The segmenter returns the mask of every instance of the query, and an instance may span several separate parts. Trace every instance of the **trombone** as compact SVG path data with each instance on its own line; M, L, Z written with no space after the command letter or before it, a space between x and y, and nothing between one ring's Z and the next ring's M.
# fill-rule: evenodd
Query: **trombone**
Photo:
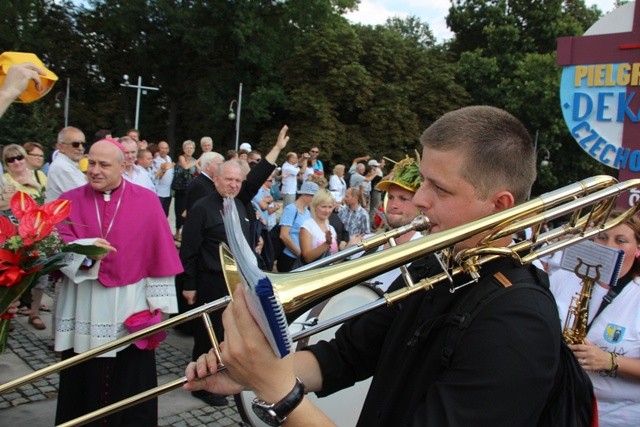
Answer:
M640 204L631 207L615 219L609 221L608 216L623 192L640 187L640 179L619 182L610 176L596 176L561 188L509 209L466 224L350 261L324 268L286 274L267 273L289 319L306 310L316 303L361 282L430 254L449 253L444 271L387 294L378 300L344 314L335 319L330 319L293 336L294 341L309 336L381 306L394 303L417 292L429 290L439 283L444 282L452 286L452 277L459 274L471 276L471 283L478 278L481 265L496 258L508 256L524 264L528 263L623 223L640 209ZM0 386L0 394L47 375L180 323L224 307L232 300L227 296L158 324ZM113 404L64 424L68 426L85 424L182 386L187 378L182 378ZM233 285L239 282L238 270L232 254L223 244L221 250L222 263L227 285ZM496 241L528 228L532 229L532 237L509 247L492 247ZM476 247L461 250L453 255L453 250L459 243L478 235L484 236ZM570 218L557 227L541 234L542 226L548 222L566 216Z

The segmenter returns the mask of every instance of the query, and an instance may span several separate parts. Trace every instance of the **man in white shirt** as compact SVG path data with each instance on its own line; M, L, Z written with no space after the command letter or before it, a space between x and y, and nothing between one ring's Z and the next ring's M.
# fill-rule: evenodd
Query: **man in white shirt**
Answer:
M158 155L154 161L154 167L156 171L155 177L156 191L161 203L166 216L168 217L169 213L169 209L171 202L171 185L174 174L175 163L173 163L168 153L170 149L168 143L162 140L158 145L159 150Z
M48 171L47 178L47 186L45 196L45 201L49 202L57 199L62 193L81 186L87 183L85 175L80 169L78 163L83 157L86 144L85 134L77 128L69 126L62 129L58 134L56 147L58 151L58 154L53 161Z
M119 139L125 150L125 161L124 165L123 178L128 181L146 188L155 192L155 186L148 172L143 167L136 165L138 150L138 144L131 138L126 136Z
M137 165L143 168L148 175L153 184L154 190L155 193L155 183L153 182L155 177L154 162L153 154L147 149L138 149L137 161Z
M289 152L287 155L287 161L282 166L281 174L282 180L282 184L280 192L283 198L283 207L285 207L289 204L294 202L296 198L297 186L297 176L299 172L306 172L307 164L306 160L309 154L305 154L307 157L298 158L298 155L294 152Z

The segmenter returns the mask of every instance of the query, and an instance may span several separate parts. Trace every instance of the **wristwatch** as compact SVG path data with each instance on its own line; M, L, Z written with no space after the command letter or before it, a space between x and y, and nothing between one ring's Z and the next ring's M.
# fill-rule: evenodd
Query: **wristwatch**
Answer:
M252 407L255 414L264 422L270 426L279 426L286 420L288 415L301 403L304 397L304 385L299 378L296 377L296 382L293 388L283 399L276 403L268 403L261 400L256 397L252 403Z

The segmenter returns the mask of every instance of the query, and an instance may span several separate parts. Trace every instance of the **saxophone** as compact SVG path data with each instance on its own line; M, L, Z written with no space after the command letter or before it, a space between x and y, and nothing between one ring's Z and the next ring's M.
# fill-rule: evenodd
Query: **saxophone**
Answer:
M591 265L584 263L582 259L578 257L578 263L574 270L575 275L582 279L581 283L582 285L581 290L573 296L568 310L563 332L563 336L567 344L583 344L587 333L589 304L595 282L599 281L600 275L600 269L603 265ZM596 271L593 277L589 274L592 269ZM585 266L584 273L580 272L582 264Z

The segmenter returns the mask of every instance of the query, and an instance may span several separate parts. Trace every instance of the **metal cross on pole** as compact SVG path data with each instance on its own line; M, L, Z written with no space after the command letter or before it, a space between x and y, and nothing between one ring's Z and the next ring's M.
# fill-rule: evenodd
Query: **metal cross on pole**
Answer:
M146 94L146 90L159 90L159 87L142 86L142 77L140 76L138 77L138 81L137 85L133 85L129 82L129 78L128 74L123 76L124 82L120 86L125 87L133 88L137 89L136 110L135 119L135 123L134 128L139 130L139 115L141 98L141 94Z

